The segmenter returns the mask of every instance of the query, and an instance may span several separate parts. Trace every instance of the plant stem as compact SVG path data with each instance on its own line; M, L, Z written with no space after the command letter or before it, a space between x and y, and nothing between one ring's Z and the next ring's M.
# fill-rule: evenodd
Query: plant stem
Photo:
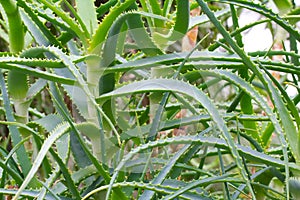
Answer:
M22 51L23 47L24 47L24 32L20 30L23 30L23 26L21 18L19 12L18 13L18 8L14 0L0 0L0 2L7 16L8 20L9 29L9 33L10 51L13 53L18 53L18 52Z
M13 99L17 117L18 115L17 121L24 123L28 122L27 121L28 115L27 109L28 111L28 105L26 102L26 97L28 89L27 80L27 75L25 74L13 71L10 71L8 75L8 90L12 99ZM18 53L23 50L24 44L24 37L23 24L15 1L11 0L0 0L3 7L8 20L9 31L10 51L13 53Z

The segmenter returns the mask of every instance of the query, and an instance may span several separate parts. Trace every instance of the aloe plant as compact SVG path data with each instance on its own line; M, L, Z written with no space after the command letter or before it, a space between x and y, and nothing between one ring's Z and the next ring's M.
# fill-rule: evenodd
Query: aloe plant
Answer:
M269 8L270 4L243 0L185 1L124 0L120 1L110 0L96 7L93 0L8 0L0 0L2 50L0 60L1 113L5 116L0 123L9 128L2 133L0 166L1 170L0 198L57 199L260 199L294 199L298 197L300 167L299 110L299 58L297 46L300 40L297 24L299 9L292 0L273 1L278 13ZM243 33L264 22L272 32L280 26L280 34L273 34L274 44L283 44L281 49L269 49L262 51L246 52L243 47ZM261 20L242 26L239 20L241 10L249 10L264 16ZM198 38L189 38L197 43L186 53L181 42L183 37L193 37L189 31L198 29ZM287 86L296 88L297 93L293 96L286 91ZM190 15L190 11L201 8L201 15ZM282 56L282 60L273 60L272 56ZM275 78L274 73L280 74L280 79ZM232 28L226 23L232 21ZM285 46L285 41L290 43L289 47Z

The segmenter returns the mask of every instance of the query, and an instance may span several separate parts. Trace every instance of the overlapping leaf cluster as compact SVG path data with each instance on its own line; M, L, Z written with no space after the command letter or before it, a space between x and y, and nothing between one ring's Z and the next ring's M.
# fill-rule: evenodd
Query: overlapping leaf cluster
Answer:
M111 0L96 7L92 0L31 0L1 0L1 26L0 33L4 46L0 57L1 119L0 123L9 129L2 132L0 198L11 195L15 200L23 196L30 199L193 199L237 199L242 198L265 199L297 199L299 195L300 153L300 118L297 106L300 100L298 81L300 76L298 47L300 34L296 25L300 11L292 0L272 1L278 10L278 14L269 8L270 2L257 3L245 0L220 0L210 1L167 0L162 2L154 0ZM274 38L274 44L282 44L282 49L253 52L245 52L243 46L243 32L263 23L267 24L271 31L278 29L286 38ZM222 39L205 36L198 38L199 43L188 52L183 52L180 46L182 40L194 27L198 27L199 34L209 31L221 35ZM249 10L262 15L262 19L240 28L238 16L244 10ZM285 91L288 86L296 88L296 95L292 96ZM191 16L189 12L200 7L201 16ZM232 21L233 27L227 27L228 19ZM279 61L273 60L274 55L282 57ZM215 97L229 92L222 99Z

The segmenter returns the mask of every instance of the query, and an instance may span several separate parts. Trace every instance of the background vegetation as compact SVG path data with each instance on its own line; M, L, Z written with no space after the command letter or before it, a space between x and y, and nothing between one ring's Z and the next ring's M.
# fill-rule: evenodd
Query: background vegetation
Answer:
M149 0L110 0L105 3L91 0L0 0L1 28L0 86L1 90L0 109L1 114L0 181L0 199L23 198L34 199L300 199L299 188L300 162L300 119L298 106L300 99L298 80L300 76L298 46L300 39L297 25L300 10L293 0L252 1L242 0L194 0L167 0L163 1ZM244 51L244 33L263 23L272 32L273 44L265 51L248 52ZM245 26L240 26L239 15L246 10L257 13L262 17L258 20ZM293 87L297 93L292 95L285 91L287 87ZM256 37L251 42L256 43Z

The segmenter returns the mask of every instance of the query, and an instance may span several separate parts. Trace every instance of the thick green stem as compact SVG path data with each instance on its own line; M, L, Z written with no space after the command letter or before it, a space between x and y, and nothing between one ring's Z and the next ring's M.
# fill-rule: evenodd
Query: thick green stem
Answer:
M26 100L27 91L28 91L27 75L14 71L10 71L8 74L8 82L7 80L8 86L8 90L11 98L13 99L14 103L15 111L17 116L16 120L19 122L23 123L27 123L28 116L28 112L29 104Z
M98 90L98 83L100 74L99 67L99 62L95 61L91 61L87 62L87 80L88 86L92 94L92 95L97 96L99 95ZM92 102L88 99L88 109L89 117L88 121L92 122L96 124L97 124L98 120L97 119L97 115L96 110Z
M26 123L28 118L28 110L29 104L26 100L27 91L28 91L27 75L25 74L14 71L10 71L8 75L8 91L12 99L13 99L16 112L16 120L22 123ZM0 0L0 2L7 16L9 29L9 33L10 51L14 53L18 53L23 50L24 44L24 29L20 15L15 1L11 0ZM21 150L25 147L21 147L17 154L18 160L25 176L31 167L28 156L25 149ZM20 140L20 136L17 130L10 132L12 139L13 144L15 145L19 144ZM30 184L31 187L37 187L39 184L35 177ZM7 116L10 121L14 121L15 119L7 114Z
M26 123L28 118L27 116L28 104L24 101L26 101L26 96L28 89L27 76L28 75L13 71L10 71L8 75L8 87L9 93L14 102L16 113L18 117L17 119L19 122ZM9 29L9 35L10 51L13 53L18 53L23 50L24 44L24 33L23 29L24 29L22 21L15 1L11 0L0 0L0 1L7 16Z
M2 6L4 9L8 19L9 31L9 37L10 47L10 51L14 53L18 53L18 52L22 51L22 50L24 46L24 34L22 21L20 15L18 11L18 8L15 1L11 0L0 0L0 2L2 5Z

